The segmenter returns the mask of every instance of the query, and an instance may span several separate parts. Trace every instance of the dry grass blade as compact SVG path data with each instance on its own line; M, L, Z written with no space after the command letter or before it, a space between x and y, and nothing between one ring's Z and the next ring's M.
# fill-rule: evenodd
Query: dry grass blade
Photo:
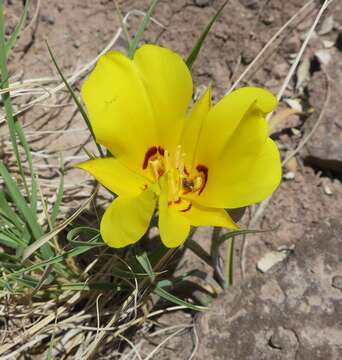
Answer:
M149 360L153 358L162 347L163 346L171 339L176 336L182 332L187 328L192 327L192 325L190 326L184 326L184 328L182 328L176 331L167 337L161 342L157 345L155 349L147 356L146 356L144 360Z
M50 314L26 330L26 338L30 338L44 328L57 317L67 310L68 310L70 306L77 302L81 298L81 294L82 293L78 292L67 301L65 305L59 307L56 312ZM0 355L2 355L14 347L19 344L24 340L22 336L18 335L8 343L0 346ZM12 359L16 357L8 357L8 359Z
M331 94L330 85L330 80L327 73L323 70L324 73L326 77L327 89L325 100L322 109L318 118L316 122L310 131L302 140L298 145L294 151L292 152L283 160L282 165L285 165L291 158L297 154L310 139L317 129L321 122L324 116L326 110L329 103Z
M266 44L253 60L249 65L243 72L231 87L226 94L228 94L234 90L240 83L245 77L247 74L259 60L266 51L272 44L285 30L295 19L314 3L314 0L310 0L300 9L278 30Z

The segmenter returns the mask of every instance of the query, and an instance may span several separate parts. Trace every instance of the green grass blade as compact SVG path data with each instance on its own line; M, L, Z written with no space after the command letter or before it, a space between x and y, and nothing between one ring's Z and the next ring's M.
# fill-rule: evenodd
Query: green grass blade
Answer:
M75 257L84 253L94 248L94 246L103 246L103 243L99 244L100 243L96 243L96 241L99 237L100 236L96 236L87 243L84 243L83 245L76 248L70 250L60 255L57 255L48 259L32 265L25 268L23 268L12 274L13 276L17 276L24 273L30 272L36 270L41 269L47 266L61 263L67 259Z
M6 115L7 123L9 128L10 138L13 148L19 170L27 195L29 197L29 190L27 185L26 178L24 173L20 156L18 148L16 131L15 126L15 120L13 114L13 109L10 95L9 91L1 95L4 104ZM2 88L9 88L9 80L8 82L9 75L7 67L6 47L5 40L4 28L5 28L4 22L3 5L3 0L0 0L0 68L1 74Z
M197 311L204 311L207 309L206 307L198 306L182 300L171 294L165 290L160 287L157 286L154 290L154 293L160 297L168 301L177 305L179 305L187 307L189 309Z
M23 255L23 261L30 257L34 252L52 239L60 232L64 229L73 221L85 210L89 203L93 200L96 195L97 191L97 188L92 195L86 200L78 210L74 212L71 216L58 226L51 232L42 237L26 248Z
M186 61L186 63L189 69L191 69L202 47L204 42L212 27L221 14L224 8L228 3L231 0L226 0L223 4L218 10L210 21L197 41Z
M0 191L0 214L1 214L14 225L18 228L16 229L21 229L23 228L23 224L18 216L12 209L8 203L6 199L4 191Z
M234 247L235 241L234 237L231 237L228 241L226 254L225 265L225 287L227 288L232 285L233 285L234 273Z
M151 282L154 282L155 280L156 274L154 273L152 264L151 264L147 254L146 252L142 252L142 253L136 255L136 258L139 263L144 270L148 275L150 278Z
M124 37L127 43L129 49L131 45L131 41L132 41L128 31L126 23L125 24L124 19L118 3L117 0L114 0L115 7L120 21L121 27L123 31Z
M99 144L97 144L95 135L92 128L91 124L86 112L78 98L66 79L61 70L54 56L52 51L47 42L46 42L48 50L48 51L56 69L63 82L73 99L85 122L89 130L96 145L101 156L103 158L104 154Z
M3 232L0 232L0 244L7 246L11 248L16 249L19 247L25 246L27 244L19 239L14 238Z
M28 163L31 176L31 187L30 204L33 212L37 214L37 188L36 175L34 170L31 151L23 131L20 123L16 122L15 125L16 132L18 136L19 140L23 147L25 151L25 153Z
M25 3L23 12L15 28L10 37L7 41L5 45L5 49L6 57L8 58L10 54L11 49L15 43L20 32L26 20L28 12L29 2L31 1L27 0L25 2Z
M64 192L64 173L62 170L61 174L60 181L55 202L53 206L50 218L51 224L54 228L54 226L56 222L63 196Z
M1 160L0 163L0 174L2 177L8 190L9 194L16 206L19 212L20 212L30 228L35 239L39 239L43 235L43 231L37 221L36 214L32 210L27 204L24 198L21 194L16 184L10 175L7 169Z
M150 22L153 13L160 0L152 0L150 4L149 8L142 22L139 27L137 32L130 44L130 47L128 52L128 56L132 59L137 48L145 30Z

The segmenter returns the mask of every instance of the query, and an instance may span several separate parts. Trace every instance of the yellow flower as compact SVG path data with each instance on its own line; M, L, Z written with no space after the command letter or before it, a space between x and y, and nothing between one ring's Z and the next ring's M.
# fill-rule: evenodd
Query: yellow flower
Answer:
M111 247L120 248L137 242L147 230L156 206L159 213L159 229L162 242L168 247L177 247L187 238L191 226L220 226L233 229L238 227L225 210L242 207L261 201L271 194L280 182L281 170L279 153L275 144L269 137L265 114L272 111L276 105L276 100L272 94L260 88L246 87L232 92L212 107L210 87L189 112L193 89L191 74L180 56L170 50L152 45L144 45L136 52L133 60L118 52L112 51L101 57L96 67L84 83L81 91L97 141L108 149L115 157L90 160L77 165L91 174L103 185L119 196L107 208L101 222L100 231L105 242Z

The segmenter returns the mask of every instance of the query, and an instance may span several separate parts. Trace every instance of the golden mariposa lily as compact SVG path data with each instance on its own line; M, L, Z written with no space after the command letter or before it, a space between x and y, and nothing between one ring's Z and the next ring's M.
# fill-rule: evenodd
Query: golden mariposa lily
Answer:
M281 170L279 153L275 144L268 136L268 127L264 116L275 108L276 100L272 94L261 88L247 87L234 91L212 106L210 87L189 111L193 89L191 74L180 56L168 49L152 45L145 45L137 50L132 60L120 52L112 51L101 57L97 65L83 85L81 91L97 141L111 152L113 157L95 159L76 165L91 174L103 185L119 196L107 208L101 222L100 231L104 240L109 246L120 248L137 242L146 232L156 207L159 214L159 229L162 242L168 247L176 247L183 243L188 236L191 226L220 226L233 229L238 228L225 209L240 208L263 200L273 192L280 182Z

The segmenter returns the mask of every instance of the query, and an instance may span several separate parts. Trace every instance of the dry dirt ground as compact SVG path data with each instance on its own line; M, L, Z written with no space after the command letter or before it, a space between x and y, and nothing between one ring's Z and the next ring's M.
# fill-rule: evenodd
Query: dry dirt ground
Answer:
M236 251L236 283L257 272L256 263L269 251L292 250L304 236L314 231L329 218L342 218L342 164L341 119L342 7L340 1L336 0L321 21L302 60L299 68L286 90L284 97L291 102L282 101L279 108L302 105L302 114L290 116L279 124L273 134L285 159L305 139L311 135L306 144L284 167L284 181L262 212L247 211L242 221L246 226L250 222L254 228L276 229L272 232L248 237L242 249L242 240L238 240ZM23 109L24 105L39 97L44 97L19 117L24 125L34 152L35 165L39 169L42 186L49 195L49 202L53 203L58 180L59 156L63 156L66 172L66 198L69 202L63 204L65 211L75 208L91 192L93 181L84 174L70 168L72 164L87 158L81 148L85 143L91 149L89 133L65 90L55 91L59 81L46 48L46 39L68 78L79 71L76 87L86 72L83 67L89 63L114 39L119 23L112 0L42 0L33 0L30 5L28 24L18 42L10 61L11 76L18 81L49 78L32 92L18 94L17 111ZM194 81L198 90L211 83L216 100L224 94L270 39L305 3L300 0L231 0L209 36L194 67ZM161 0L154 16L156 22L152 23L145 35L144 41L165 45L186 56L203 28L222 2L218 0ZM266 87L275 93L279 91L321 3L317 1L309 5L269 48L239 85L252 84ZM188 359L198 340L190 329L176 335L159 350L157 359ZM12 29L22 9L22 2L6 0L8 31ZM133 10L147 10L148 0L120 0L119 5L124 15ZM152 340L138 339L139 351L145 356L171 333ZM192 318L183 312L159 320L167 324L191 324ZM184 267L206 269L205 265L193 255L186 253L182 261ZM132 11L128 19L129 29L133 32L141 18L140 13ZM207 246L210 240L210 229L196 235L202 245ZM1 119L0 133L4 150L8 144L5 128ZM113 47L124 48L124 41L119 37ZM12 157L4 151L2 155L9 164Z

